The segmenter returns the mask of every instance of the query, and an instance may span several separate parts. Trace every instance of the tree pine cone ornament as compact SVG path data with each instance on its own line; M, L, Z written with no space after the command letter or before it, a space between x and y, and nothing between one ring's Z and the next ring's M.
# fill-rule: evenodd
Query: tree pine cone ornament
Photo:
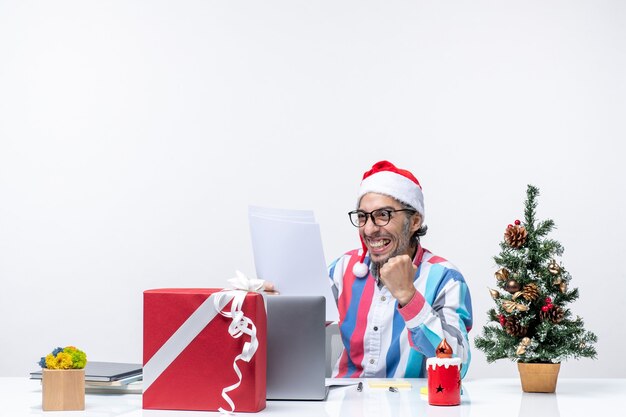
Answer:
M520 324L517 320L511 318L507 320L504 326L504 329L506 333L512 336L518 337L526 335L528 328L521 325Z
M533 283L532 283L524 285L522 291L522 297L528 301L532 301L538 298L539 294L539 291L537 285Z
M505 231L504 235L504 239L506 243L510 246L514 248L519 248L526 243L527 236L527 232L524 226L518 225L509 225Z
M560 307L554 306L551 308L547 309L547 311L543 311L543 309L540 313L540 316L542 320L549 320L554 323L557 324L561 322L564 317L564 311Z

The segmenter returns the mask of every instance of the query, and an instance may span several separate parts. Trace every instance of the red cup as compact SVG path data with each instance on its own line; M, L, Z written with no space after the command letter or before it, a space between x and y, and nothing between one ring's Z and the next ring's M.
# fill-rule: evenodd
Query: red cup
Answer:
M460 358L427 358L428 384L428 401L430 405L443 406L454 406L460 404L461 382L460 370L461 362Z

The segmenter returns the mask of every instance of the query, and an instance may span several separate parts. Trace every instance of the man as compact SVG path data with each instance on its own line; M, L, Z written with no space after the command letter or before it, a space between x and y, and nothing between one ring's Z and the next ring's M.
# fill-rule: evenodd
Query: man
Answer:
M333 372L334 377L426 377L425 358L435 356L435 350L444 337L462 362L461 376L466 374L471 357L468 333L472 325L472 314L470 293L462 275L451 263L420 246L420 237L425 235L423 194L419 182L410 172L396 167L388 161L380 161L364 174L358 194L358 209L349 213L351 222L358 228L363 250L352 250L330 264L329 273L340 316L339 327L344 348Z

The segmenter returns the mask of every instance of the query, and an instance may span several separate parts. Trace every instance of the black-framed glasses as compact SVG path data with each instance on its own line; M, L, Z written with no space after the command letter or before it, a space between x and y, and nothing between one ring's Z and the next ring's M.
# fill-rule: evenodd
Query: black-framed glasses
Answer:
M366 212L362 210L355 210L348 213L351 223L356 227L363 227L367 222L370 216L375 226L386 226L391 220L393 213L407 211L414 213L417 211L410 209L396 209L382 208L370 212Z

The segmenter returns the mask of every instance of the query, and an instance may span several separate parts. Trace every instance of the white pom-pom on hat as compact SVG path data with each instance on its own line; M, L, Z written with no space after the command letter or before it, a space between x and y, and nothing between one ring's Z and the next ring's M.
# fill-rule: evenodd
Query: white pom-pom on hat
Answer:
M369 271L369 267L365 264L361 262L359 262L354 264L353 269L353 274L358 278L364 278L368 275Z
M359 262L355 263L352 269L353 274L358 278L364 278L368 276L369 272L369 267L364 262L367 252L367 248L363 239L361 237L362 251L359 260Z

